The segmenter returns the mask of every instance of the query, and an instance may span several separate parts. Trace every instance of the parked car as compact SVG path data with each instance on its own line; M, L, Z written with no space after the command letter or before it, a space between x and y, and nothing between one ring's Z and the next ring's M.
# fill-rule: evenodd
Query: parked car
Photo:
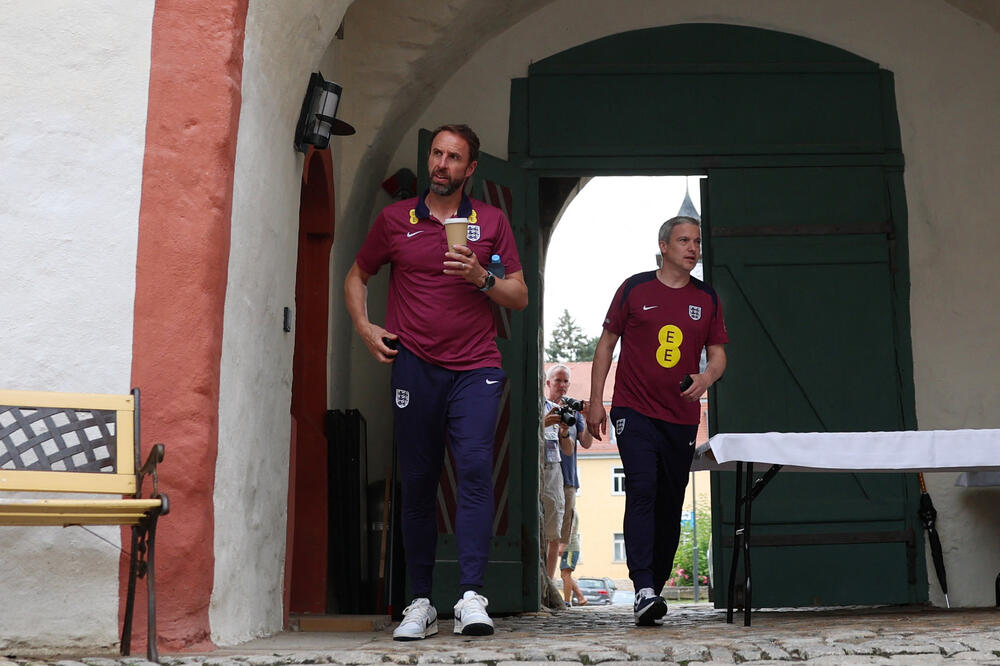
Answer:
M612 604L614 594L617 588L611 579L605 577L603 578L582 578L578 579L578 584L584 596L588 603L597 604Z
M612 596L612 604L614 605L633 606L634 602L634 592L630 589L617 589Z

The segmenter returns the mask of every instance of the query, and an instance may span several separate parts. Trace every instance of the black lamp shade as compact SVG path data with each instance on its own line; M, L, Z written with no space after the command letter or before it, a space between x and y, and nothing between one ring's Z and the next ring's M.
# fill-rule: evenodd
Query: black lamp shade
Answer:
M295 142L296 149L305 153L309 144L319 149L328 148L331 135L349 135L355 132L354 128L342 121L335 119L342 91L342 87L336 83L324 80L321 73L316 72L311 75L309 87L304 100L297 127Z

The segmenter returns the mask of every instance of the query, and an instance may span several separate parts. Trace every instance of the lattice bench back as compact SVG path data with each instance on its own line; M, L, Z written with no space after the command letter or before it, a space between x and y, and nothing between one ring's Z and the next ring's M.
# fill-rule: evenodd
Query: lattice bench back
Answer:
M0 490L99 493L126 495L136 493L138 425L136 418L137 396L133 395L100 395L0 390Z

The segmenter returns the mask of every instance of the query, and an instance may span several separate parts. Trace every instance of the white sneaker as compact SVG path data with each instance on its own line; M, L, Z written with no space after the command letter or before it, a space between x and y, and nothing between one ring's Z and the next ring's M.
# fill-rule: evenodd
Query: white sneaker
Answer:
M489 601L484 597L470 590L465 592L463 596L454 607L454 633L458 634L478 636L492 635L494 631L494 623L485 610Z
M427 598L416 598L403 610L403 619L393 633L393 639L399 641L420 640L438 633L437 611Z

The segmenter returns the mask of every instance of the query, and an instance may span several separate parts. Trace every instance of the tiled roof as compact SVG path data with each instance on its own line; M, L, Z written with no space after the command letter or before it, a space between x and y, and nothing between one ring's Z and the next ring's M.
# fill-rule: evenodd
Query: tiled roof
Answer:
M592 362L567 362L562 364L570 368L570 384L568 396L582 400L589 399L591 386L591 370ZM617 361L613 361L604 389L603 400L606 404L610 404L613 395L614 381L617 365ZM545 362L543 371L547 373L551 367L558 364L553 362Z
M603 437L601 441L594 439L592 445L589 449L578 448L578 456L586 456L604 454L613 454L617 455L618 451L617 445L611 441L608 437Z

